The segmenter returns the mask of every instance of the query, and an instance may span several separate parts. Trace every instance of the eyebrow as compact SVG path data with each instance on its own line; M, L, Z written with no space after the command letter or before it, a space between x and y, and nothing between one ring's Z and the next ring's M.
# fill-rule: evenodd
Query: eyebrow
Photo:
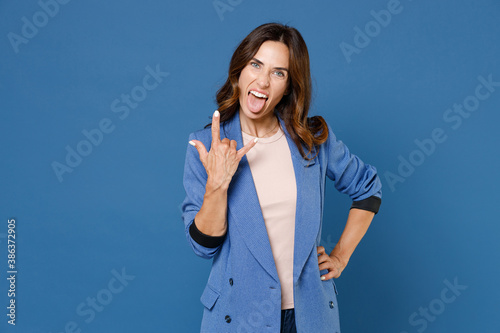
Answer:
M260 64L260 65L264 65L264 63L258 59L257 58L253 58L252 60ZM287 68L281 67L274 67L274 69L283 70L289 72Z

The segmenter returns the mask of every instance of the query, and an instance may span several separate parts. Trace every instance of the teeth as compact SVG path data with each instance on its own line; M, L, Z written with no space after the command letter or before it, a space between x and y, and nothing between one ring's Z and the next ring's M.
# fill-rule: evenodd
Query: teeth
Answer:
M257 97L262 98L268 98L268 96L266 95L252 90L252 91L249 92L251 93Z

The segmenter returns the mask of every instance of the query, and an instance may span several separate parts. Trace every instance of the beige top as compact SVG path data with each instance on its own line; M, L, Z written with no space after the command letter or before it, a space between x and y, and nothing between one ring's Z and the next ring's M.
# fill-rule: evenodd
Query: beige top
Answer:
M290 150L284 133L280 126L277 133L270 137L260 138L256 145L246 154L253 178L266 227L281 286L282 303L281 308L285 309L294 308L293 287L293 263L296 205L296 182ZM242 132L243 143L245 144L256 137Z

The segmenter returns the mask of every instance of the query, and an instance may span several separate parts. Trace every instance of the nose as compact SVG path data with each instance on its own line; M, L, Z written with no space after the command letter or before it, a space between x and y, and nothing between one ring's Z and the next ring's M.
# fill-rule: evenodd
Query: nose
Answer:
M258 82L259 86L264 87L262 88L267 88L269 85L269 76L267 72L266 71L262 71L258 78Z

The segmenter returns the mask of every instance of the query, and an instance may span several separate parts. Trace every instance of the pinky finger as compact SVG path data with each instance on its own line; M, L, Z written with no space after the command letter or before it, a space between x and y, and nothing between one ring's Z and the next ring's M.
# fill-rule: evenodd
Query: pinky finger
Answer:
M255 139L249 142L236 153L238 153L238 157L241 159L248 151L255 146L258 141L258 138L255 138Z

